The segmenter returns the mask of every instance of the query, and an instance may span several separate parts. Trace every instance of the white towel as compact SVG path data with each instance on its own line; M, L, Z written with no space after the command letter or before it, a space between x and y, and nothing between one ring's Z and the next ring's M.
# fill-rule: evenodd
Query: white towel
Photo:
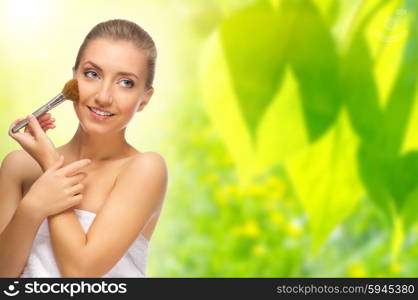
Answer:
M48 225L48 219L45 219L42 223L33 242L27 263L20 277L61 277L58 267L55 260L50 239L50 235ZM111 270L101 277L145 277L149 243L147 239L141 234L133 243L125 254ZM75 209L74 210L85 232L87 232L96 215L95 213L83 210Z

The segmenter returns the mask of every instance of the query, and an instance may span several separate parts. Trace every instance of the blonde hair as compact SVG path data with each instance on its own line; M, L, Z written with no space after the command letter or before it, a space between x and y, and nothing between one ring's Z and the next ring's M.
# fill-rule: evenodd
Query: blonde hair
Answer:
M146 90L152 88L154 78L157 53L154 41L146 31L136 23L127 20L119 19L112 19L95 25L90 31L85 38L79 49L73 69L73 73L78 69L81 58L89 42L96 39L103 38L109 38L115 41L128 41L132 42L140 49L144 51L147 58L147 75L145 85Z

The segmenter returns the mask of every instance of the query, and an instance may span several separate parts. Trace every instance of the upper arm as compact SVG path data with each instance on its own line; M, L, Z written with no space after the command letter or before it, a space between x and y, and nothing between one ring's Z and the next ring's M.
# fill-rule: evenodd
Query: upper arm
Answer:
M16 150L7 154L3 160L0 169L0 233L4 230L12 218L17 208L22 197L22 192L21 188L22 184L22 175L20 171L20 166L22 162L22 150Z
M135 158L131 164L126 168L118 178L114 187L104 205L96 217L87 234L87 242L85 250L86 263L84 267L86 272L96 274L104 274L114 266L121 258L142 231L151 217L160 211L165 195L167 184L167 169L164 159L157 153L150 152L141 155Z

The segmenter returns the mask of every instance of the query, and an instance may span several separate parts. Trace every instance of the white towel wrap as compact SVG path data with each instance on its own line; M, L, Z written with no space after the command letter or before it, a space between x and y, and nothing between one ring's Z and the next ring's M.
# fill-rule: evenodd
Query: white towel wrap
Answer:
M27 263L20 277L61 277L58 267L55 260L50 239L50 235L48 225L48 221L46 218L42 223L33 242ZM101 277L145 277L149 242L141 233L138 238L134 241L125 254L109 272ZM93 212L77 209L73 209L86 233L96 216Z

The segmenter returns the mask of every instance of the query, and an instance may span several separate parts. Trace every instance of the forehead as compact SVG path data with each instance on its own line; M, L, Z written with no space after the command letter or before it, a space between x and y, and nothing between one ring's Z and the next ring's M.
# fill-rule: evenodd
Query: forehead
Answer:
M104 72L116 73L119 72L130 72L139 75L140 78L146 73L146 57L142 50L135 46L132 42L126 41L115 41L108 39L98 39L90 41L84 51L80 64L82 65L87 61L92 61L103 69Z

